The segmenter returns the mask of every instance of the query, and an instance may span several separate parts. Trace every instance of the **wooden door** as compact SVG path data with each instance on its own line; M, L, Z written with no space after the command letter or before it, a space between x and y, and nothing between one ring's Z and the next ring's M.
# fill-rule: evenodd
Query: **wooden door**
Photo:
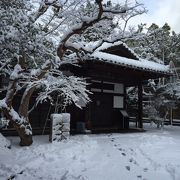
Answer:
M95 128L107 128L123 129L124 127L124 123L122 114L120 113L120 109L116 108L113 108L113 94L103 93L94 93L92 98L91 107L91 121L92 129Z
M94 93L93 96L91 106L91 118L92 128L112 127L114 122L113 121L113 95L109 94L98 93Z

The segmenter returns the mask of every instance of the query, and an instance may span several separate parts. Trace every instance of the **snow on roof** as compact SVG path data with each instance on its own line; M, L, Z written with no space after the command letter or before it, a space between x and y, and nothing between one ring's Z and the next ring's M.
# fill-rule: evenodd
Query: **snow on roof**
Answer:
M170 74L171 72L169 66L170 65L165 65L155 62L144 59L139 58L137 54L132 50L124 43L121 41L117 41L119 42L109 43L105 42L99 47L91 54L88 54L88 56L86 56L86 60L95 60L102 61L108 63L115 64L121 66L126 67L143 70L146 71L157 72L165 74ZM111 54L104 51L112 47L120 46L122 45L124 47L138 59L133 59L120 56ZM86 48L93 49L93 46L97 46L98 43L96 42L91 42L86 44ZM72 55L72 59L76 59L77 58L75 53ZM122 47L118 47L120 48ZM76 58L74 58L75 56Z
M138 59L139 59L139 56L131 49L123 42L122 41L118 41L113 43L105 42L100 46L100 47L95 50L98 51L103 51L109 48L121 45L122 46L123 46L132 54Z
M152 71L164 73L169 73L170 71L169 66L164 65L150 61L144 59L134 60L136 59L131 59L115 55L109 54L110 53L100 52L98 48L95 52L90 55L90 59L92 60L94 59L110 63L115 64L122 66L127 67L138 69L142 69L148 71ZM100 50L102 50L101 47Z

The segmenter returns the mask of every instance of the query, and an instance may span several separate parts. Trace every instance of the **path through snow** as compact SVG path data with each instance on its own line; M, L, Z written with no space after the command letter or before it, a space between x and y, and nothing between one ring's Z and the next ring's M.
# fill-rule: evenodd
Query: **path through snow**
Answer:
M12 143L12 149L0 149L0 155L1 159L0 164L0 179L7 179L11 177L18 180L34 180L38 179L47 180L118 180L165 180L180 180L180 127L165 127L165 131L154 129L150 129L144 133L115 134L93 135L81 135L71 136L70 141L50 144L47 136L38 136L34 137L34 143L32 146L20 148L17 144L19 139L12 137L9 138Z

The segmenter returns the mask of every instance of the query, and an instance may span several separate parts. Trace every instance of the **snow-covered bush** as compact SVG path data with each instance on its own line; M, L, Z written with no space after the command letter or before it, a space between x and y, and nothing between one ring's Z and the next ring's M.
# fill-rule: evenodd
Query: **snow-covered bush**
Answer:
M149 100L149 103L144 106L144 112L149 118L151 120L157 124L159 128L159 124L162 124L168 118L170 118L170 114L169 113L171 109L175 109L177 105L180 101L178 100L180 99L179 92L180 87L178 79L176 82L170 83L166 83L165 85L161 85L153 82L154 81L148 81L150 82L149 85L150 89L151 97Z
M68 138L70 134L70 114L68 113L63 113L59 114L51 114L52 128L52 132L50 136L50 141L52 142L56 141L54 142L60 142L58 141L64 140Z
M11 148L11 144L9 140L7 139L0 133L0 147L1 149L6 148Z

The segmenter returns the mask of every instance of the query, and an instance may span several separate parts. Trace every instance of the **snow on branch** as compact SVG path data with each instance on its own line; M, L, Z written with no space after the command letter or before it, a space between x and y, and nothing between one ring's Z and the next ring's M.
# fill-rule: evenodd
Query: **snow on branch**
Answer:
M126 4L123 6L117 9L116 5L115 7L104 7L103 10L104 13L121 14L128 13L128 11L133 10L134 10L139 7L142 7L144 5L141 3L136 2L136 4L130 7L129 8L127 4Z
M53 7L54 7L56 12L57 12L61 11L59 10L62 9L63 4L59 3L61 2L57 0L42 0L39 7L38 11L36 12L35 19L36 20L45 13L48 9L49 8L52 6Z
M25 118L19 116L19 114L11 107L12 108L8 107L8 105L6 103L6 99L2 99L1 101L0 99L0 109L3 110L3 111L8 119L15 123L16 124L20 125L21 128L24 128L25 132L27 135L32 134L32 129L29 123L28 124L26 120L25 119Z
M53 103L54 101L52 97L53 95L62 97L64 107L70 104L75 103L79 108L78 102L80 97L85 103L86 103L90 101L89 97L88 96L89 91L86 88L87 83L84 81L86 80L78 77L71 76L67 77L57 70L53 70L47 78L45 78L40 81L42 90L39 94L37 98L37 104L42 102L48 99Z
M71 37L76 34L81 34L83 32L89 27L94 26L92 25L100 21L102 16L103 12L102 0L97 0L95 1L98 7L98 12L97 16L90 18L86 19L88 18L82 19L85 20L75 26L65 34L62 38L57 51L58 56L61 58L63 57L64 53L65 52L67 48L66 47L66 43L70 38Z
M20 76L21 78L21 73L23 70L19 64L16 64L14 68L14 71L11 73L10 78L11 80L18 79L19 79Z
M87 10L89 7L96 9L96 13L94 13L88 14L88 9L86 14L80 14L79 21L78 19L76 25L69 27L67 31L63 35L60 41L57 51L58 56L62 59L62 58L67 50L70 50L74 52L78 55L79 50L80 51L86 54L87 53L93 53L91 52L95 49L87 49L87 48L80 45L79 40L76 44L72 38L76 35L82 36L89 28L92 28L92 33L94 28L96 33L98 27L100 29L99 30L104 28L105 27L100 27L108 24L113 27L113 20L115 16L119 15L123 19L126 17L125 22L124 31L127 24L127 22L130 18L143 13L147 11L143 8L139 8L142 7L142 4L138 3L134 4L136 5L128 6L129 5L121 6L113 6L107 7L102 4L102 0L95 0L95 5L88 5ZM113 42L113 38L110 39L112 40L107 40L103 39L101 43L99 44L101 44L105 41L109 41ZM104 21L105 24L96 27L96 25ZM118 39L114 39L115 42Z

